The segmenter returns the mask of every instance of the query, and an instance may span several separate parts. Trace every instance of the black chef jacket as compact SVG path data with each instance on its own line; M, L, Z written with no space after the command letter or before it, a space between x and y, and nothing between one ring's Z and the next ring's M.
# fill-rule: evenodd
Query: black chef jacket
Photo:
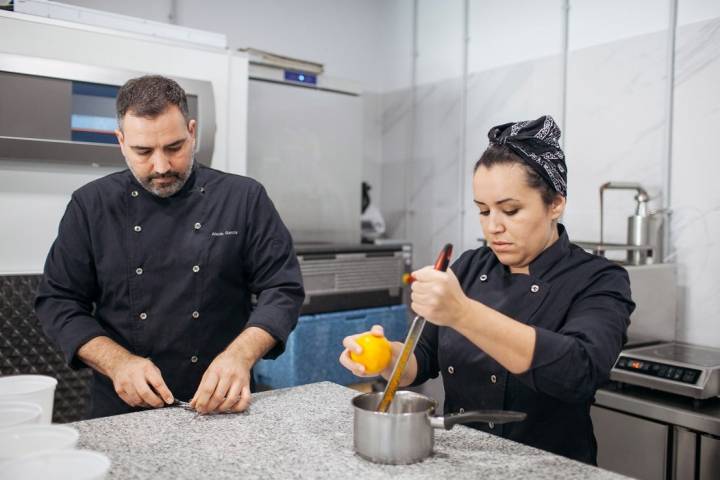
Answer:
M168 387L177 398L188 400L194 395L202 376L213 359L247 326L260 327L279 342L267 356L272 359L283 351L285 341L296 324L304 294L298 262L289 233L261 184L249 178L225 173L198 165L180 191L169 198L160 198L143 189L128 169L91 182L75 192L60 223L58 236L50 250L34 306L46 334L59 345L69 365L76 368L84 366L76 355L78 348L96 336L107 336L133 353L150 359L158 366ZM109 378L94 372L90 418L134 411L117 396ZM251 311L251 294L257 295L257 306Z
M625 342L629 318L635 306L632 302L628 275L624 268L605 259L588 253L570 242L563 226L559 225L559 239L536 258L529 266L529 274L511 274L488 247L466 252L451 266L467 296L516 320L531 326L536 330L536 344L531 366L527 372L514 376L474 344L451 328L427 325L416 348L418 375L414 384L419 384L441 372L445 390L445 413L453 413L478 409L508 409L527 413L526 421L503 425L475 424L471 426L532 446L591 464L596 464L596 445L589 410L597 388L608 380L609 372Z

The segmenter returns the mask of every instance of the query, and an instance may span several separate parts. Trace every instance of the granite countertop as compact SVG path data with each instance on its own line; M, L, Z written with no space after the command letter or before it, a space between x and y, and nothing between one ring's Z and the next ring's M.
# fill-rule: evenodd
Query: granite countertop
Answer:
M113 462L108 479L186 479L209 478L215 479L262 478L340 478L347 475L362 479L389 478L427 479L446 478L500 478L507 480L518 478L556 479L571 478L610 479L625 477L463 426L447 431L435 430L435 454L424 461L413 465L395 466L373 464L356 455L353 450L353 411L349 400L358 392L332 383L325 382L298 387L255 394L249 411L244 413L202 416L180 408L166 408L73 423L80 433L79 447L104 452Z

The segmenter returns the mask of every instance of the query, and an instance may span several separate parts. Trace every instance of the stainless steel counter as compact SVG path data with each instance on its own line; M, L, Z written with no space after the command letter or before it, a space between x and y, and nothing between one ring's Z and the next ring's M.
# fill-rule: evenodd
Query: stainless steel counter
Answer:
M696 402L689 398L640 387L613 385L597 391L595 405L590 409L598 446L598 466L642 480L690 479L717 480L720 476L720 397Z
M696 406L692 399L639 387L624 386L620 389L617 385L612 386L598 390L596 394L596 405L669 424L680 426L691 430L716 436L720 436L720 398L709 399L701 402Z

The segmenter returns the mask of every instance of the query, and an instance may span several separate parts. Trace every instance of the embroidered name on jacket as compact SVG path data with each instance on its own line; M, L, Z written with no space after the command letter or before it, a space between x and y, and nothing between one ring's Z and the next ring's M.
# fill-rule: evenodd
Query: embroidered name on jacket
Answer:
M238 231L225 231L223 232L213 232L212 231L211 236L217 237L218 236L235 235L238 235Z

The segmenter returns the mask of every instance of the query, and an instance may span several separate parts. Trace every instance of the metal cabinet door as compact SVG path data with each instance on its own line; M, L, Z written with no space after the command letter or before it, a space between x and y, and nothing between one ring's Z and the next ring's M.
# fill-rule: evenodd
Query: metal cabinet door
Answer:
M674 426L673 431L672 480L679 480L692 479L696 478L696 461L697 439L698 434L695 432L682 427Z
M700 449L699 480L717 480L720 476L720 439L702 434L700 437Z
M666 479L667 451L669 430L668 426L621 413L594 405L591 409L591 415L598 446L598 466L602 468L643 480L662 480Z

